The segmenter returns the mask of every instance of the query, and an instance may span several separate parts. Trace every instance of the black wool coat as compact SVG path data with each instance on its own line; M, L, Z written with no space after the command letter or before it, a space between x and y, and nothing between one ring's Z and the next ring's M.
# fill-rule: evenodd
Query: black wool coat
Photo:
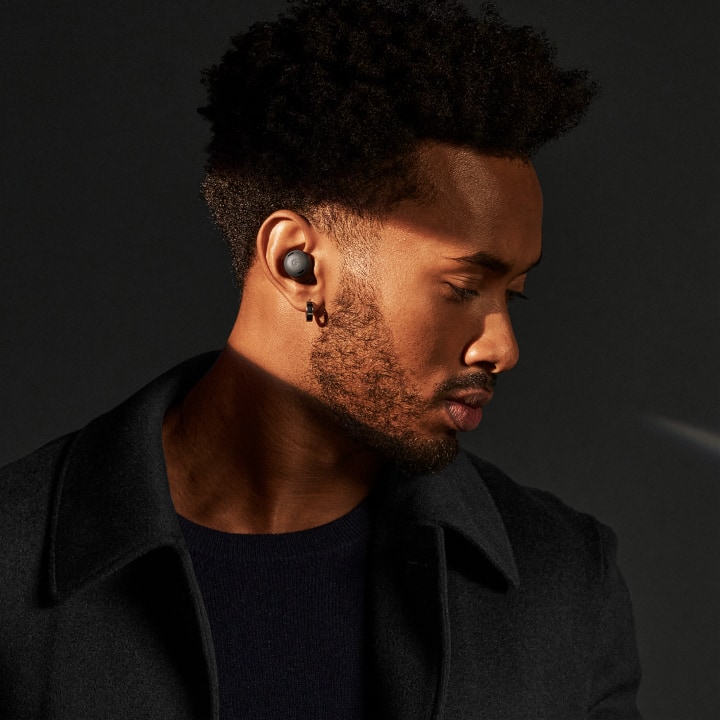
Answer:
M370 497L372 527L367 580L365 647L366 716L373 720L539 720L639 718L635 702L639 671L629 595L615 563L615 540L611 531L592 517L573 511L548 493L519 487L494 467L464 452L443 472L413 479L385 478ZM166 408L205 372L215 356L201 356L167 373L111 412L0 471L0 719L216 719L219 703L212 636L192 565L169 494L161 440L161 424Z

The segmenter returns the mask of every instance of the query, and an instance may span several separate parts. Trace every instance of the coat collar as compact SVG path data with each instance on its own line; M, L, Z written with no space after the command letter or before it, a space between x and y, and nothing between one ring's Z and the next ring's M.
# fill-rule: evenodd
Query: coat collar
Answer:
M461 451L452 463L440 472L411 478L404 477L395 472L385 479L377 493L383 505L399 516L405 517L409 523L441 528L456 534L468 542L469 546L490 561L507 582L517 587L520 581L511 545L501 516L480 474L465 452Z
M49 547L50 593L59 599L119 569L141 555L161 546L184 546L169 490L162 443L162 423L166 410L194 384L209 368L218 354L210 353L189 360L159 377L119 406L93 421L78 433L66 459L53 502Z
M161 437L162 421L168 407L198 381L216 359L218 353L209 353L191 359L162 375L115 409L95 420L78 433L68 455L54 496L49 547L50 591L58 599L117 570L143 554L162 546L185 547L169 492ZM503 522L485 485L465 453L461 452L452 464L439 473L408 479L395 474L386 477L374 493L381 507L412 524L453 530L492 563L511 584L519 585L515 562Z

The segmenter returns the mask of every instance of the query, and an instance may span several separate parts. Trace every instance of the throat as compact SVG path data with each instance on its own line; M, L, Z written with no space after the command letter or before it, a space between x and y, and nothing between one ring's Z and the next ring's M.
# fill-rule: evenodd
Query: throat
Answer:
M303 404L300 397L288 399L288 387L279 387L267 377L248 377L247 369L227 364L221 357L205 377L177 404L167 411L163 425L163 443L170 493L177 512L189 520L203 526L230 533L280 533L300 531L326 524L348 513L367 496L380 469L380 462L373 454L318 424L309 404Z

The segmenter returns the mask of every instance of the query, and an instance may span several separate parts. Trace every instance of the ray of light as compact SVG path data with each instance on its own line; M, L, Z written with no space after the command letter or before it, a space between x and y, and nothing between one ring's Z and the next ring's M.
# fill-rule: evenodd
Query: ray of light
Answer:
M679 421L655 415L647 415L646 417L655 425L668 433L716 455L720 455L720 434Z

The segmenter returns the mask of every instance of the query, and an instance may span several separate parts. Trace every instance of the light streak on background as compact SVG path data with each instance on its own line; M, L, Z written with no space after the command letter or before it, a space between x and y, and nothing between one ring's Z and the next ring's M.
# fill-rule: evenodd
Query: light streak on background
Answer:
M671 435L692 445L703 449L715 455L720 456L720 433L714 432L679 421L655 415L646 415L645 417L656 427Z

